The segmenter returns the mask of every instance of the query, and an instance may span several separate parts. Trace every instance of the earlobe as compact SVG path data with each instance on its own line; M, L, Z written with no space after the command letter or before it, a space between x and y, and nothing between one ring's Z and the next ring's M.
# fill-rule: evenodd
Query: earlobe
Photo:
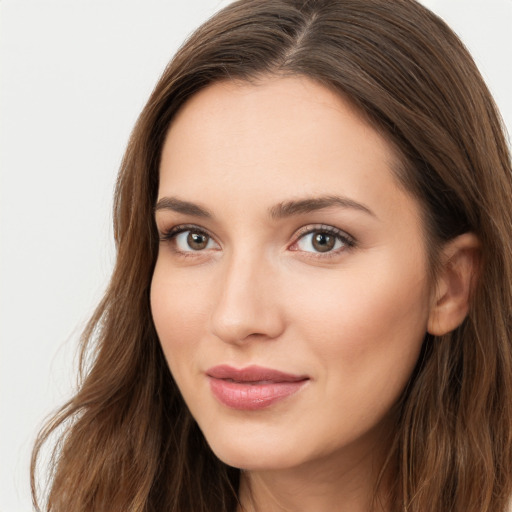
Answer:
M467 314L471 295L479 273L480 253L480 242L474 233L464 233L447 243L442 252L442 265L436 280L436 287L430 310L427 329L430 334L440 336L456 329L463 321Z

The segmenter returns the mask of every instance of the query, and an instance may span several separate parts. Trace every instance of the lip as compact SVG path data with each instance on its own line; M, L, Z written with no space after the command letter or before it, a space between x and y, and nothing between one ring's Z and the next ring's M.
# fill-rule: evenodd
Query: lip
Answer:
M310 378L306 375L295 375L264 367L253 365L239 369L226 365L220 365L208 369L206 373L208 377L212 393L221 403L231 408L241 410L256 410L265 408L294 394L302 388Z

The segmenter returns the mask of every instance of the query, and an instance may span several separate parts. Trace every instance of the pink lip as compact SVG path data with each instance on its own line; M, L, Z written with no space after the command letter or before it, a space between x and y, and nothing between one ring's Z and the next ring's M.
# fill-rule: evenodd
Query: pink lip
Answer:
M226 365L219 365L209 369L206 373L209 378L210 386L213 394L223 404L231 408L242 410L255 410L264 408L297 392L309 379L306 375L294 375L271 369L253 365L241 369L237 369Z

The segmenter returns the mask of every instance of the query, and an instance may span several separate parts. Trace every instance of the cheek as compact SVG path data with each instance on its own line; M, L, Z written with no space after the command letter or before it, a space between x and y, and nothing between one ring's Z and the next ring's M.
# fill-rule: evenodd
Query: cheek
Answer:
M150 298L153 321L165 355L172 373L178 371L182 374L192 360L186 355L195 350L201 338L200 334L206 324L209 315L206 306L206 302L200 299L205 296L199 292L197 284L191 281L190 276L180 276L180 273L166 268L164 264L157 262L152 280Z
M315 360L319 362L319 374L328 376L333 386L352 383L351 388L362 395L373 386L389 386L391 394L398 393L408 379L414 367L425 335L428 316L428 289L425 274L421 272L416 263L409 265L386 265L385 260L379 269L372 265L372 272L351 270L339 274L336 278L317 282L317 286L307 286L308 294L293 293L290 289L290 307L299 321L295 338L305 344L304 349L314 353Z

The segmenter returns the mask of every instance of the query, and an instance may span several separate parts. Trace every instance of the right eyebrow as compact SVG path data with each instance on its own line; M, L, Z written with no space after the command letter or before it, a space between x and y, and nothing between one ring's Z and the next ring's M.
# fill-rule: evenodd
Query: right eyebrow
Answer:
M170 210L175 212L198 217L207 218L212 218L213 216L210 211L194 203L182 200L175 197L164 197L158 200L154 208L154 212L162 210Z

